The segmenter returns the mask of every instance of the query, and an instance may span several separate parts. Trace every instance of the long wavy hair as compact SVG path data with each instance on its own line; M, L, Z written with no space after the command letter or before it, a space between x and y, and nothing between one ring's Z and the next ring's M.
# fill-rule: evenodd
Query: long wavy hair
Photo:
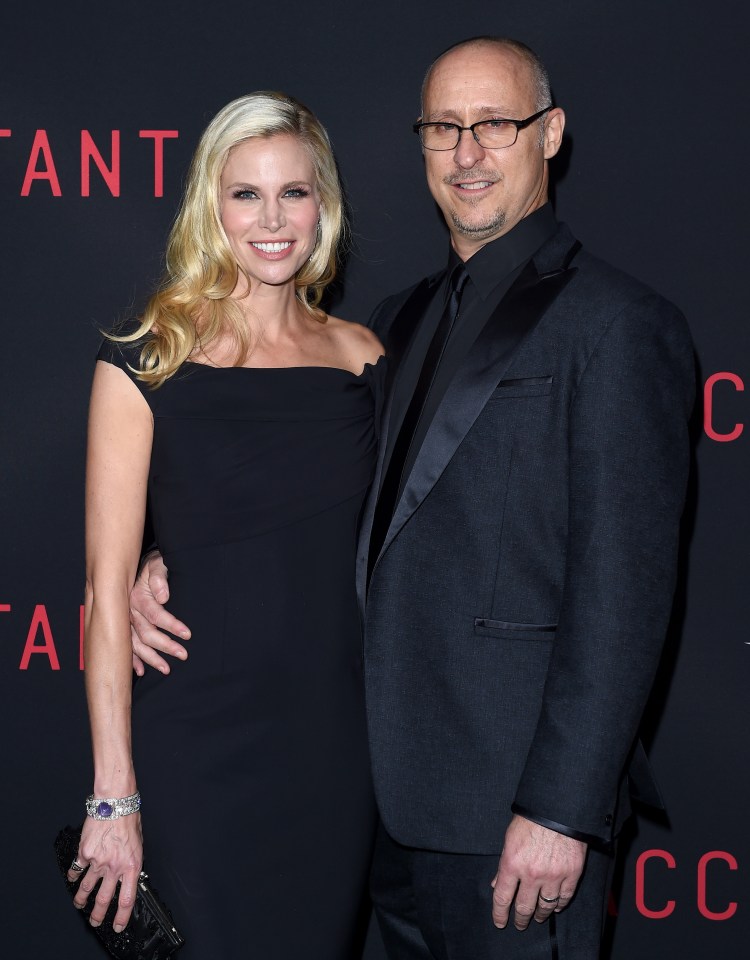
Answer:
M239 304L231 298L241 270L250 286L251 280L235 259L221 222L220 179L231 149L250 138L291 135L297 138L310 155L321 200L318 236L312 255L294 277L296 297L313 318L325 323L326 315L318 306L325 288L335 277L339 251L347 233L341 185L328 134L312 112L298 101L280 92L258 91L232 101L219 112L204 130L191 163L184 196L167 242L164 275L155 293L149 298L137 330L128 336L112 336L113 341L129 343L143 340L137 376L153 387L161 386L198 347L204 349L220 335L230 335L236 347L234 365L241 366L246 360L255 340Z

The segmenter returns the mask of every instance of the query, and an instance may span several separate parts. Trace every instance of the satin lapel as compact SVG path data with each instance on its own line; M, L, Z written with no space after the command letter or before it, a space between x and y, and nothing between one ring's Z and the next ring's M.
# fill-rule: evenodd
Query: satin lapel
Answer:
M386 454L393 410L394 385L397 383L402 360L412 346L416 332L416 320L423 317L442 275L438 273L422 280L408 297L393 319L383 339L386 351L387 363L385 383L385 401L381 420L378 453L373 481L363 510L358 540L356 586L360 603L364 608L369 550L369 542L377 496L385 467ZM401 410L397 418L400 423Z
M383 546L384 551L435 484L485 405L509 366L516 348L535 326L576 271L562 267L540 276L532 260L510 289L484 327L445 394L427 433L397 507ZM580 246L577 242L567 259L568 263Z
M386 398L392 397L392 389L401 368L401 361L410 348L414 340L417 328L415 320L423 317L443 273L438 273L422 280L411 293L396 314L383 338L384 345L388 361L385 384Z

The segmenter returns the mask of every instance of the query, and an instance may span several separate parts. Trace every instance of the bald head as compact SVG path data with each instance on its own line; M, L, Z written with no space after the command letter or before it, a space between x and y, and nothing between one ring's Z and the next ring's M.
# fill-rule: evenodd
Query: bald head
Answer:
M480 36L460 41L444 50L429 66L424 78L421 91L420 116L424 113L425 94L434 70L441 61L455 51L466 51L471 53L472 49L495 48L516 57L527 65L529 73L529 82L534 92L534 112L544 108L552 103L549 75L543 63L534 51L525 44L512 38L489 36Z
M474 38L451 47L430 66L423 89L422 123L458 128L456 147L444 148L434 145L423 150L428 185L445 218L455 251L465 260L485 244L508 232L521 220L547 202L548 160L559 151L564 125L564 111L551 106L547 74L537 57L523 44L502 38ZM490 146L473 124L488 123L505 124L515 139L500 147Z

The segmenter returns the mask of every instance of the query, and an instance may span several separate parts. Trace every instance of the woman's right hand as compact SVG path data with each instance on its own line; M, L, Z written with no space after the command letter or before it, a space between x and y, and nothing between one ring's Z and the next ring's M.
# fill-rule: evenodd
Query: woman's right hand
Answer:
M121 881L117 910L113 922L114 931L120 933L128 923L135 901L138 880L143 860L143 848L140 812L124 816L112 821L98 821L87 817L82 830L82 835L76 860L78 865L86 870L73 901L75 908L83 908L98 880L102 880L89 921L93 927L100 925L114 896L117 882ZM82 873L69 868L67 876L69 881L75 882Z
M139 572L130 595L130 615L134 670L139 677L145 674L145 663L167 675L170 671L169 663L160 656L159 652L184 660L189 656L185 647L160 630L165 630L186 640L191 635L187 626L172 615L162 606L169 600L168 572L161 555L156 551L148 554Z

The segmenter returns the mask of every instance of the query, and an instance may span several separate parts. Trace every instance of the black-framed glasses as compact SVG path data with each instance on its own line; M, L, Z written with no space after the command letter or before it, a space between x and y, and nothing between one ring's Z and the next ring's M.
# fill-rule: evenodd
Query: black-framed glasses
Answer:
M462 132L468 129L477 143L484 148L495 149L512 146L516 141L520 130L525 128L541 117L552 108L552 104L522 120L503 118L496 118L477 122L467 127L455 123L442 121L430 122L419 122L413 125L413 131L419 135L423 148L430 150L453 150L458 146Z

